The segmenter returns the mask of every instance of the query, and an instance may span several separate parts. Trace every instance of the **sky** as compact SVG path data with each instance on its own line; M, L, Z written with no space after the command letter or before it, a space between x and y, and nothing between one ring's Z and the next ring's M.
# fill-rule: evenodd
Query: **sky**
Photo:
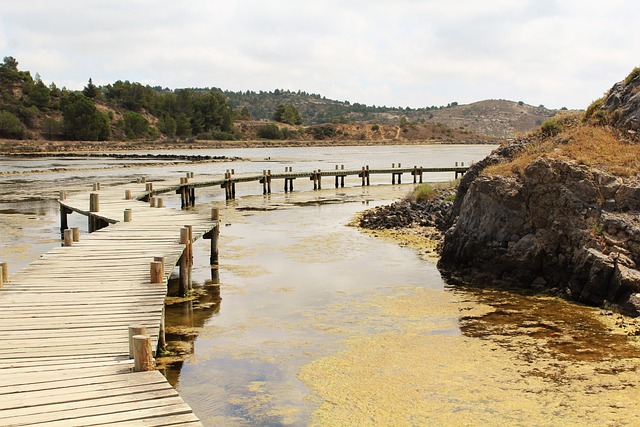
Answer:
M415 108L452 103L466 104L487 99L505 99L554 108L585 108L640 64L640 34L637 30L640 2L631 0L248 0L3 0L0 10L0 56L14 56L22 70L38 73L44 82L74 90L82 89L90 77L97 86L124 80L168 88L213 87L234 91L286 89L318 94L331 99L371 105Z

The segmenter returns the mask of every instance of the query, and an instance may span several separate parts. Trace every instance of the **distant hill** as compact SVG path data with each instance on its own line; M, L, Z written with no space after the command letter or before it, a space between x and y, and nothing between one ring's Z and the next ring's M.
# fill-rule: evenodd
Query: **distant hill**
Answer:
M273 113L279 104L292 104L297 108L305 124L340 123L401 124L404 119L409 122L424 124L431 123L441 123L453 129L501 139L513 138L518 134L533 130L545 121L557 114L557 110L551 110L541 106L536 107L524 103L505 100L487 100L465 105L432 106L421 108L408 108L377 106L368 106L363 104L332 100L316 94L278 90L271 92L234 92L219 90L228 100L230 106L237 110L246 107L249 111L253 120L268 120L273 117Z

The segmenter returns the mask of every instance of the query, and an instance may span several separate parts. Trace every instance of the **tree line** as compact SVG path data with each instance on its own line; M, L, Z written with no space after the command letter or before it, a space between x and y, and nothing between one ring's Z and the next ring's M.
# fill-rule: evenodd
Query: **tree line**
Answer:
M104 86L96 86L90 77L83 91L72 91L57 87L54 82L46 86L37 73L33 77L29 71L20 71L16 58L6 56L0 66L0 138L23 139L39 128L47 139L91 140L156 138L238 139L241 135L234 129L234 120L271 120L292 125L359 122L378 122L386 113L417 114L458 105L454 102L444 107L428 107L417 109L387 107L331 100L316 94L277 89L272 92L258 91L231 92L216 88L201 88L171 89L120 80Z

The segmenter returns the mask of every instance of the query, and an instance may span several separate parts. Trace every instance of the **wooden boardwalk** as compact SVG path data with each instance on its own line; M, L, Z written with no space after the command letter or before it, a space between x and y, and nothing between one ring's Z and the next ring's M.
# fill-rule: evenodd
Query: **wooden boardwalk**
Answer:
M212 230L216 223L199 215L173 209L154 208L136 199L144 197L145 183L134 183L100 189L99 217L112 225L82 237L70 247L55 248L27 267L11 275L0 291L0 426L46 425L50 426L123 425L167 426L172 425L201 425L191 409L158 371L133 372L129 352L129 324L145 325L155 348L159 338L168 278L186 247L180 243L180 229L186 225L193 225L193 240ZM89 193L81 193L61 202L61 208L89 214ZM150 263L157 255L165 258L162 283L150 284ZM124 209L132 209L132 222L122 222ZM125 190L131 190L135 199L124 200ZM154 183L160 190L163 183Z

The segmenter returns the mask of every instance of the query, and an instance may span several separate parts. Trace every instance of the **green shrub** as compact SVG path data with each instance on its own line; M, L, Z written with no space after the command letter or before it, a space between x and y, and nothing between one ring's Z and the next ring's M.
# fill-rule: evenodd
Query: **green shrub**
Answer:
M257 130L257 136L260 138L269 139L273 140L282 138L282 133L279 127L274 123L268 123L261 126Z
M24 129L19 119L15 115L8 111L0 111L0 137L4 138L13 139L24 139L25 133Z
M554 136L560 133L563 129L562 124L555 119L550 119L541 124L540 131L542 135L550 137Z
M640 75L640 67L635 67L631 72L625 79L624 81L624 85L626 86L630 83L639 75Z
M601 109L605 102L605 98L603 97L592 102L588 107L585 112L583 119L584 122L588 121L590 118L594 116L597 112L601 111Z
M437 191L428 183L418 185L413 192L413 199L417 202L423 202L427 201L432 200L437 196Z

